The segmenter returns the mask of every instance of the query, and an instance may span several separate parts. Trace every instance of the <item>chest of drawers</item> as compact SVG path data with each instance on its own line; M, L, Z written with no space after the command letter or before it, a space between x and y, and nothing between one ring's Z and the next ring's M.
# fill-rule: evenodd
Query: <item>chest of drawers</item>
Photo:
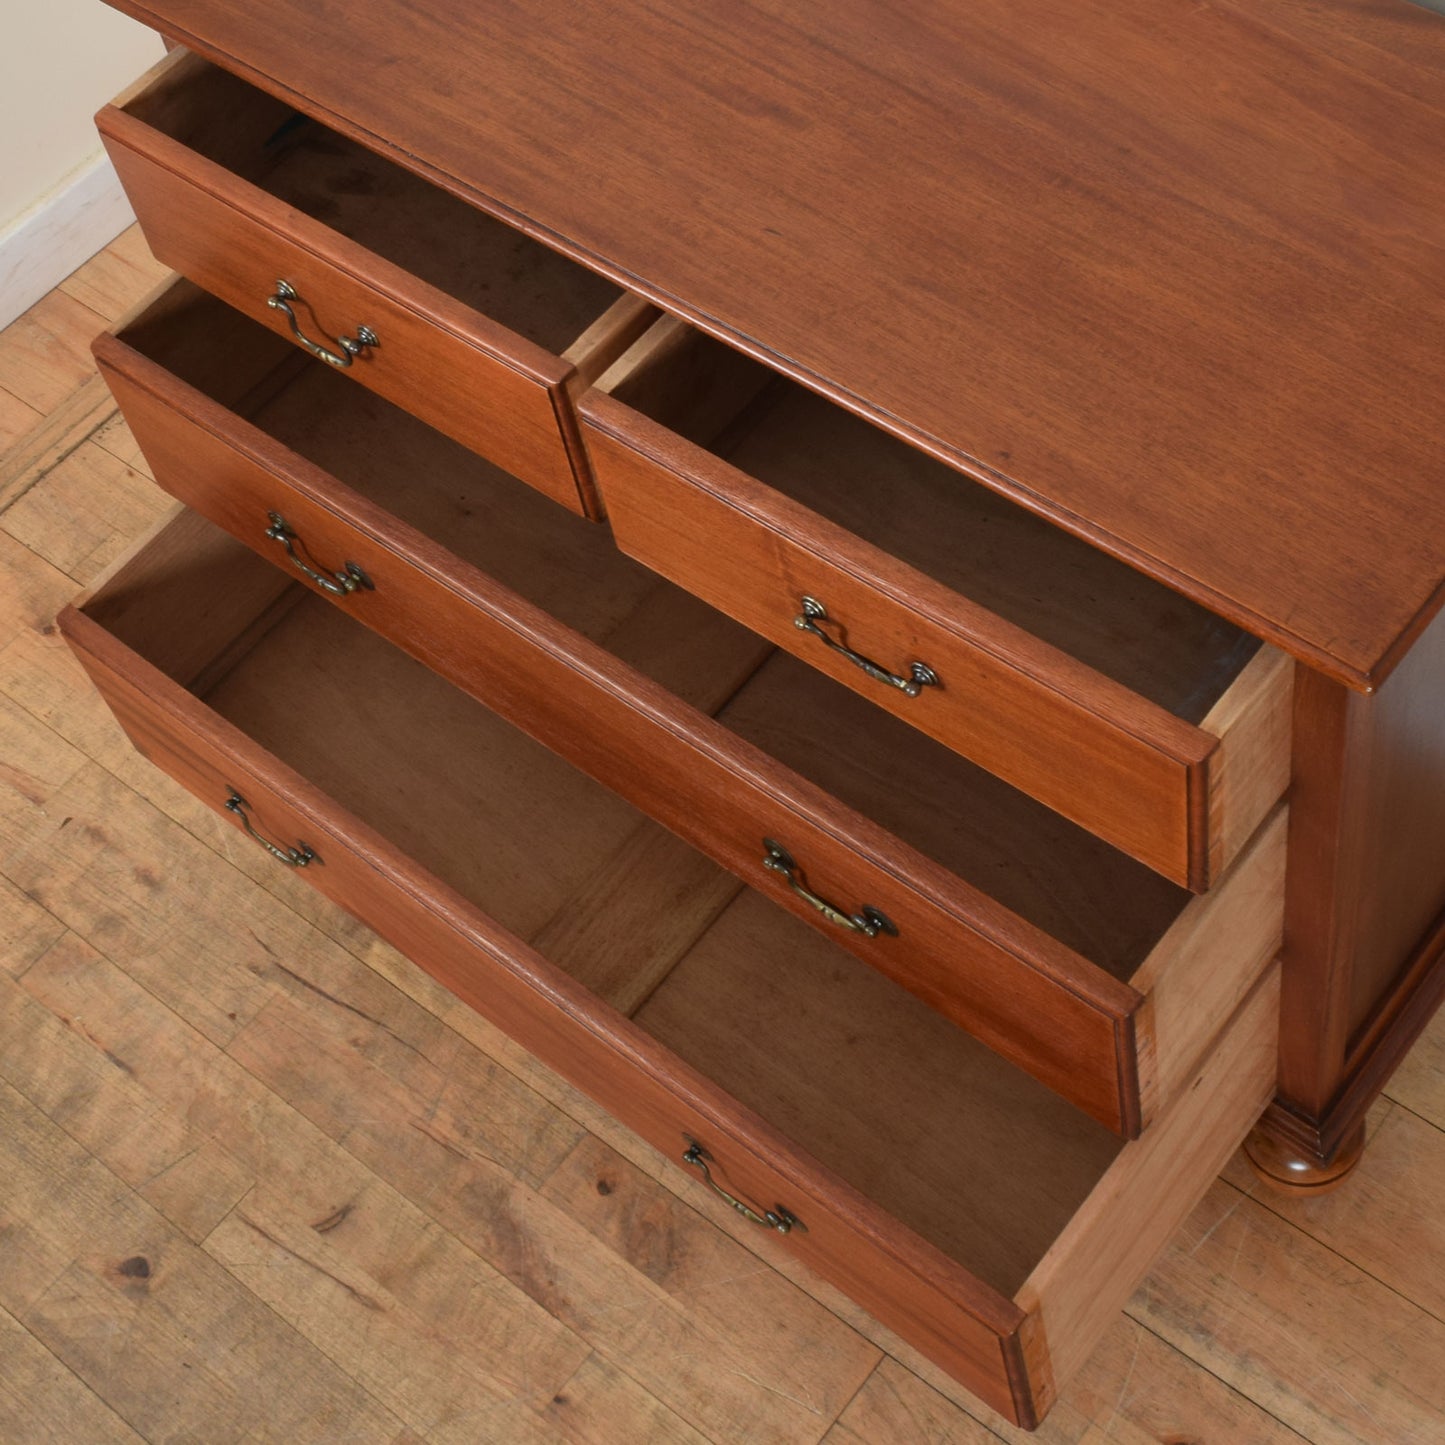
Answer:
M1134 215L1159 159L1148 147L1110 179L1075 136L1067 181L1037 142L1061 117L1004 93L1028 46L1006 17L830 11L828 48L801 15L754 13L746 52L679 13L483 11L347 12L350 87L315 59L326 10L178 1L144 17L188 44L99 118L153 250L183 275L95 348L157 479L187 506L61 621L65 633L140 750L424 967L1007 1416L1034 1425L1202 1190L1252 1125L1261 1167L1311 1182L1339 1171L1367 1105L1445 986L1445 632L1434 616L1445 577L1445 501L1420 420L1442 379L1439 304L1399 253L1429 198L1398 194L1390 217L1322 190L1287 96L1272 157L1296 216L1264 211L1247 168L1223 189L1207 144L1229 103L1198 94L1149 144L1174 150L1178 182ZM1430 29L1401 55L1403 19L1353 16L1377 47L1353 82L1407 112L1445 90L1445 37ZM1108 135L1130 131L1131 85L1106 93L1098 37L1051 63ZM1291 333L1271 337L1279 398L1259 399L1267 347L1238 331L1269 297L1311 301L1312 370ZM1372 216L1377 294L1367 316L1326 317L1365 245L1359 214ZM1343 416L1327 384L1367 356L1377 367ZM1301 226L1330 200L1342 221L1327 261ZM1140 3L1111 22L1161 68ZM980 71L943 68L987 32L1000 49ZM1165 280L1183 239L1196 249L1192 289ZM1150 318L1118 291L1123 242ZM1121 217L1114 242L1084 228L1109 202ZM893 157L889 211L867 140ZM1367 409L1391 385L1388 449ZM1010 252L990 208L1014 196ZM947 150L977 189L939 181ZM1355 32L1339 31L1295 40L1328 52ZM898 44L870 53L868 18ZM1260 40L1230 62L1253 76ZM1360 481L1365 443L1384 480Z

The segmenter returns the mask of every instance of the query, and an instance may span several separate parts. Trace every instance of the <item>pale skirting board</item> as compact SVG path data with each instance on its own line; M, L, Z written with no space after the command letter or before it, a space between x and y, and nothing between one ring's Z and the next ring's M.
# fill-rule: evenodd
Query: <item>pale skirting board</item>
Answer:
M0 232L0 328L5 327L120 233L135 218L112 165L101 150L66 176L52 190Z

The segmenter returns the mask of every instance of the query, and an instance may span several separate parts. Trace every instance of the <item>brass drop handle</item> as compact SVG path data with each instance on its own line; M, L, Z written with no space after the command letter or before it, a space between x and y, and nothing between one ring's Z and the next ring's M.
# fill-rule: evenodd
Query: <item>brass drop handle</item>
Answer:
M341 336L336 339L337 351L310 339L302 331L290 303L301 299L293 286L284 279L277 279L274 294L267 299L267 306L283 313L288 319L293 336L305 348L320 359L337 368L349 368L355 358L367 348L379 346L379 338L368 325L358 326L356 337Z
M374 585L362 569L353 562L347 561L341 570L327 574L319 571L308 564L297 552L298 543L304 551L305 545L280 513L273 511L267 513L269 525L264 534L267 538L280 542L296 568L325 591L335 596L344 597L360 589L374 590Z
M828 648L842 656L873 679L896 688L908 697L917 697L925 686L939 686L939 678L932 668L921 662L912 662L908 676L898 675L847 647L828 634L818 623L830 620L823 604L812 597L804 596L801 600L802 611L794 620L795 627L821 640Z
M810 890L807 886L800 868L787 850L774 840L765 837L763 866L784 876L794 893L832 922L843 928L858 932L871 939L882 933L897 937L899 930L889 917L880 910L870 905L863 906L854 914L848 914Z
M249 804L232 788L223 806L239 818L246 833L278 860L290 867L302 868L317 860L318 856L307 844L301 843L292 848L281 847L271 842L256 830L245 810Z
M707 1161L712 1157L699 1142L689 1139L687 1148L682 1155L683 1162L700 1170L708 1186L732 1208L748 1220L783 1234L791 1233L795 1228L806 1232L806 1228L797 1217L780 1204L773 1210L758 1210L739 1199L720 1186L711 1174Z

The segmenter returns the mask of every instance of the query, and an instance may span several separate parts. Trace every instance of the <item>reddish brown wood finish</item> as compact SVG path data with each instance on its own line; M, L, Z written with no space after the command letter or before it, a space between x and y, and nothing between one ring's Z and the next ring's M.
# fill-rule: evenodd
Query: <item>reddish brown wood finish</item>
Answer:
M724 9L698 0L573 8L563 28L545 0L485 9L448 0L396 7L247 0L121 0L119 4L488 209L507 216L888 427L1356 688L1378 686L1445 597L1445 491L1440 484L1437 416L1445 380L1439 223L1445 204L1437 125L1445 103L1445 21L1418 5L1338 0L1323 23L1296 0L1196 7L1165 19L1156 0L989 0L887 9L853 0Z
M1302 671L1296 682L1294 780L1292 784L1279 1099L1265 1119L1265 1128L1283 1143L1328 1162L1362 1122L1369 1106L1445 994L1445 672L1445 619L1437 619L1377 696L1362 699L1320 675Z
M266 532L268 512L280 511L317 558L356 562L375 584L336 603L745 879L755 884L1111 1128L1130 1137L1142 1126L1142 1095L1162 1104L1152 1083L1158 1064L1134 1026L1144 998L1129 987L627 667L607 653L389 515L110 335L96 342L97 357L159 481L179 497L284 569L291 565ZM871 939L835 930L762 866L764 837L778 838L832 893L879 907L898 924L901 937Z
M832 676L1181 884L1201 889L1209 883L1209 771L1218 741L780 494L608 396L594 391L581 401L584 426L618 544L631 554ZM868 677L795 627L804 595L824 599L834 626L845 629L850 645L905 675L912 661L925 661L942 681L911 698Z
M81 613L69 608L59 620L62 630L139 751L219 811L233 787L247 799L259 831L281 840L305 841L317 854L306 879L414 959L457 995L669 1156L678 1159L690 1139L702 1140L734 1189L756 1199L783 1203L808 1226L787 1236L786 1246L1009 1418L1030 1428L1037 1420L1020 1335L1026 1323L1023 1311L882 1212L623 1018L421 869ZM1046 1368L1046 1355L1039 1340L1032 1347L1034 1369Z
M356 358L347 374L576 511L595 515L596 506L587 462L576 433L569 386L574 367L275 198L122 110L108 106L96 120L154 255L223 300L282 335L291 335L287 317L266 305L281 277L293 284L302 301L293 304L306 334L321 342L368 325L381 341Z

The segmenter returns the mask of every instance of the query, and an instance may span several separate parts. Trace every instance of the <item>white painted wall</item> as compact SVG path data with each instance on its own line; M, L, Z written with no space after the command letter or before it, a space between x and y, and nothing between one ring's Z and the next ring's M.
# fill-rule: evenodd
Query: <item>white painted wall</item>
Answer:
M111 172L100 156L100 144L92 123L93 112L164 54L158 36L96 0L0 0L0 326L105 244L128 220Z

